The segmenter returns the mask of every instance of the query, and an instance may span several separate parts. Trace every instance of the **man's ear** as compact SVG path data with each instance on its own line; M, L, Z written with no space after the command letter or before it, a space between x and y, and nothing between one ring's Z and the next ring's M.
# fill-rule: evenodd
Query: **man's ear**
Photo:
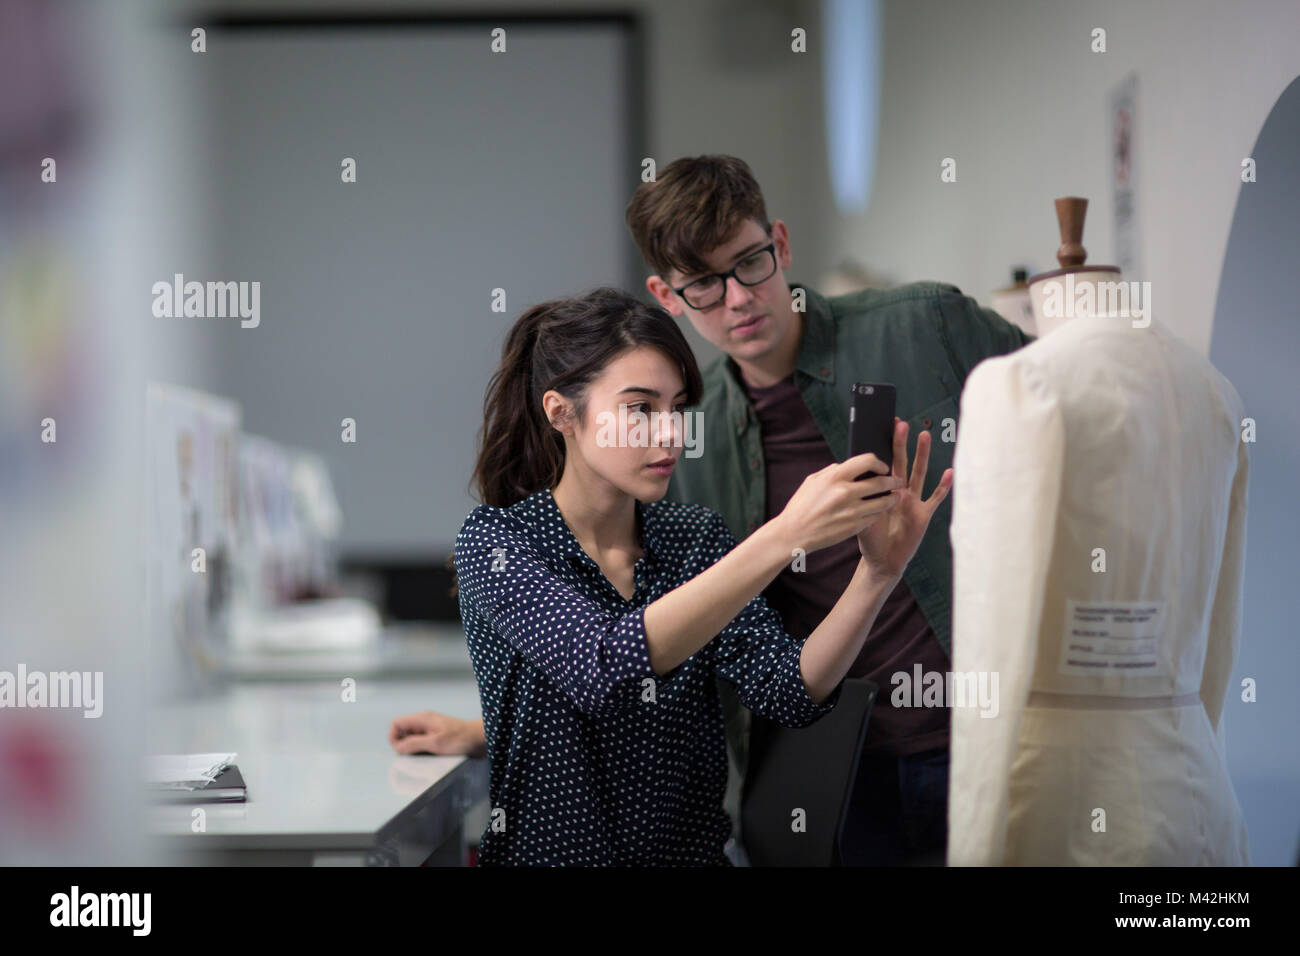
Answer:
M679 298L666 281L657 275L651 275L646 280L646 287L660 305L673 316L679 316L684 312Z
M790 268L792 261L792 250L790 244L788 229L783 220L773 220L771 233L776 247L777 259L779 268L784 272Z

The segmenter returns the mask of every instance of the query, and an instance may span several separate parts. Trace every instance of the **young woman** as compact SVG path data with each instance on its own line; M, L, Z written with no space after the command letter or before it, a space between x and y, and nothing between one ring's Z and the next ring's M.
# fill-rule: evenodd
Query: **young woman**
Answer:
M523 313L508 334L500 367L489 383L474 482L484 504L473 509L457 536L454 557L462 616L481 699L490 770L491 818L481 842L481 865L728 865L723 847L731 829L723 804L727 773L724 724L715 678L732 681L746 707L790 727L805 726L827 713L885 598L896 584L952 479L948 472L928 502L919 500L929 451L929 433L919 435L915 470L907 482L906 424L896 423L893 474L874 455L861 455L809 475L781 513L738 544L720 516L700 506L660 500L686 441L681 418L698 399L702 381L690 347L669 314L616 290L598 289L584 297L543 303ZM788 636L760 593L789 561L857 534L863 558L833 611L802 646Z

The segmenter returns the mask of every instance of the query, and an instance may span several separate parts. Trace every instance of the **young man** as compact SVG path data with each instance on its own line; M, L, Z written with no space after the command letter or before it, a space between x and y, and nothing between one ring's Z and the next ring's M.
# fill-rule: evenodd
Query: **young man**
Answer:
M789 232L781 220L769 221L761 191L746 163L730 156L704 156L675 160L637 190L626 212L628 226L653 274L646 288L669 313L688 319L700 335L724 352L703 370L701 457L680 459L667 495L717 510L740 540L782 509L806 474L847 457L849 387L857 381L895 384L898 416L909 422L909 456L921 431L933 431L925 498L952 462L961 390L967 375L984 358L1013 351L1033 339L949 284L927 282L827 299L785 279L793 259ZM949 709L940 707L892 706L900 680L951 669L951 550L948 536L951 502L941 504L903 578L885 604L850 674L878 684L844 836L857 864L943 863L946 845ZM804 641L831 608L855 570L857 545L851 540L793 562L764 593L793 637ZM399 751L482 752L482 723L453 721L428 712L395 719L389 740ZM747 768L751 718L728 685L720 684L733 754L742 776Z

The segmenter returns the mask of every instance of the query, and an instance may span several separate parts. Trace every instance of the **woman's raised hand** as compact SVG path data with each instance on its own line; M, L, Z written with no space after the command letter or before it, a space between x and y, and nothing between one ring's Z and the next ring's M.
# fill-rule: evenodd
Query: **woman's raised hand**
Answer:
M920 432L917 442L917 456L905 485L890 496L897 503L890 513L858 534L859 547L864 561L877 574L899 578L917 549L934 513L946 497L953 484L953 469L946 469L928 500L921 499L927 472L932 438L928 430ZM907 475L907 423L896 419L894 436L893 475L901 483Z

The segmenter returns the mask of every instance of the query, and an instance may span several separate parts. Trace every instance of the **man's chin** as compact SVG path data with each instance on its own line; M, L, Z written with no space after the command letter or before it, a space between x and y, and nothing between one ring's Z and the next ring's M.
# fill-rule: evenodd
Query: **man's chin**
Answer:
M733 357L752 361L762 358L771 350L771 343L766 336L762 336L738 341L733 339L725 346L724 350Z

